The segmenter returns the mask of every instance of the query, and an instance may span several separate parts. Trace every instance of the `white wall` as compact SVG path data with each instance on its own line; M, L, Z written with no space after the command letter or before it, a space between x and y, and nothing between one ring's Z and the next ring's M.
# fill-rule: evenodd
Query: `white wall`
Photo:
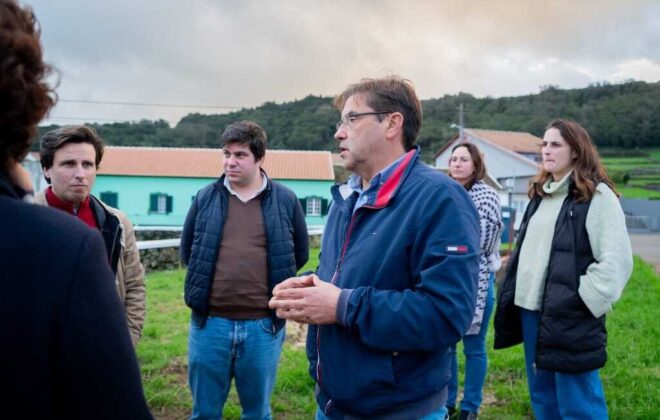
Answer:
M26 158L22 163L22 164L30 174L32 179L34 191L37 192L44 190L48 185L48 184L43 175L40 162L35 160L31 158Z
M515 228L517 230L529 200L527 194L530 180L538 173L537 163L520 156L512 156L511 153L483 140L468 135L468 141L474 144L482 151L488 173L492 176L505 188L511 188L511 191L500 191L501 206L512 207L516 209ZM437 168L447 168L452 149L458 140L455 140L453 144L436 157L435 164Z
M498 147L477 138L469 136L468 140L474 144L482 151L488 172L496 179L515 177L526 177L535 175L537 171L536 163L521 157L512 156L510 152L504 151ZM435 158L435 166L439 168L447 167L453 145Z

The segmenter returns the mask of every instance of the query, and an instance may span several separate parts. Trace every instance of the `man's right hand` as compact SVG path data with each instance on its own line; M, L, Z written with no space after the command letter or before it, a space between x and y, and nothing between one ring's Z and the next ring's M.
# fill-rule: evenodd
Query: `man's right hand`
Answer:
M276 310L276 314L279 318L292 320L303 323L322 325L335 323L337 306L341 289L330 283L323 281L313 274L311 275L288 279L280 284L273 291L273 296L269 303L271 309Z

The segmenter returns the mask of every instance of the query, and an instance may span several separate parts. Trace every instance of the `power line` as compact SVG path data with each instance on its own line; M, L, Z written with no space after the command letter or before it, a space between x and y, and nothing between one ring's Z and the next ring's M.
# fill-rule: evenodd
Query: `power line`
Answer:
M74 121L101 121L116 122L125 121L127 122L132 120L111 119L94 117L74 117L60 116L55 117L49 117L44 119L43 121L73 120Z
M183 104L156 103L136 102L126 102L106 101L94 100L72 99L59 99L58 102L76 103L93 104L113 105L130 106L140 106L159 107L182 108L201 108L224 109L240 109L245 107L222 105L205 105Z

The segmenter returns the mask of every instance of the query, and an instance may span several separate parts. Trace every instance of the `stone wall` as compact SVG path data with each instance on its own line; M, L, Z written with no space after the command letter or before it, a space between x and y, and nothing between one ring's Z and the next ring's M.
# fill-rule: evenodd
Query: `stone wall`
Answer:
M146 272L165 270L170 270L182 268L183 264L179 258L179 247L167 247L165 248L145 249L140 251L140 258ZM141 241L164 239L173 239L181 237L181 232L173 231L136 231L136 240Z
M146 272L164 270L169 270L183 268L184 266L179 256L179 247L167 247L165 248L145 249L140 251L140 258ZM136 240L139 241L180 238L182 232L172 231L136 231ZM310 247L320 247L320 235L310 236Z
M171 270L183 268L183 264L180 260L178 247L166 247L168 248L146 249L140 251L140 258L146 272L166 270Z

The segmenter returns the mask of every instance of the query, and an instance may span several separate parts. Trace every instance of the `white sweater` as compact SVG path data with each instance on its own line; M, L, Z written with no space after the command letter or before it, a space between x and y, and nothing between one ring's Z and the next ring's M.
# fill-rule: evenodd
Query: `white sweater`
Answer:
M601 183L597 186L587 214L586 227L595 262L588 267L585 275L581 276L578 292L581 298L594 316L599 317L612 310L612 306L619 298L631 274L633 265L631 245L625 224L625 217L617 197L606 184ZM548 181L543 187L544 191L552 195L542 199L537 210L530 220L525 238L521 248L516 280L515 304L520 307L535 311L540 310L556 221L560 210L568 191L570 172L563 179L557 182Z

